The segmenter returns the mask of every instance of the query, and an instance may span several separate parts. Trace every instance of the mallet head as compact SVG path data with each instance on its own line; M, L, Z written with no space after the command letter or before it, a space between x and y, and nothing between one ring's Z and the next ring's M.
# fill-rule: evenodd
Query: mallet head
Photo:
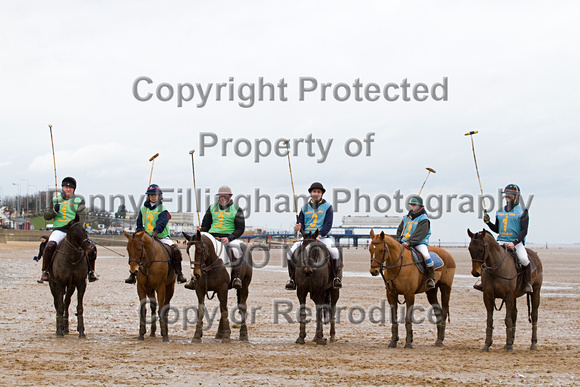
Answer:
M189 151L189 154L193 155L195 151L194 149L193 149Z
M50 129L52 129L52 125L50 124L48 125Z
M479 132L477 131L471 131L467 133L466 132L465 136L477 134Z
M159 153L156 153L156 154L152 156L149 160L150 161L152 161L159 156Z
M290 141L290 140L291 139L287 139L282 142L286 145L288 145Z
M426 170L430 171L428 172L436 173L436 171L434 169L427 167L426 166Z

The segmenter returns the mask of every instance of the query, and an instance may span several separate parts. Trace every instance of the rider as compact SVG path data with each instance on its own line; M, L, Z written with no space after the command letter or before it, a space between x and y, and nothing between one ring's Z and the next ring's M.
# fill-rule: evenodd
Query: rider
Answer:
M343 286L340 278L340 253L338 249L334 247L328 235L332 227L333 219L333 206L321 197L326 191L322 184L318 182L313 182L308 190L311 196L307 204L303 206L300 212L297 223L294 228L295 231L313 232L319 230L319 235L316 239L325 245L331 254L332 268L334 277L333 282L333 288L338 289ZM287 254L289 278L290 278L285 287L286 290L296 290L296 285L294 279L295 268L291 258L296 249L302 244L302 239L295 243Z
M412 197L410 201L411 209L408 214L404 217L397 230L396 237L406 249L411 246L423 256L425 260L427 274L428 278L426 284L426 291L435 288L434 271L434 263L430 256L428 249L429 239L431 234L430 227L430 221L423 205L423 201L421 197L417 195Z
M218 201L210 206L205 213L200 229L201 232L208 232L218 240L225 244L232 266L232 281L231 286L236 289L242 289L242 282L239 276L239 264L235 264L236 260L242 257L241 247L239 238L245 232L245 217L242 209L235 204L232 199L232 192L230 186L224 185L219 188L217 193ZM195 282L193 278L184 286L190 290L195 288Z
M75 195L77 183L75 179L71 177L65 177L61 182L62 190L61 195L52 199L53 206L49 207L44 214L44 220L53 220L53 231L50 236L42 254L43 263L42 266L43 271L40 282L49 280L48 268L57 246L66 236L68 230L74 222L80 222L84 227L85 219L85 204L84 199L79 196ZM89 255L89 268L88 277L90 283L99 280L95 274L96 247L91 241L93 251Z
M502 193L505 194L506 205L503 209L499 209L496 214L495 223L491 223L489 215L485 212L484 221L492 231L499 234L497 238L498 242L505 242L508 249L515 251L519 261L522 266L522 271L524 275L525 286L524 291L531 294L533 290L531 283L531 267L525 247L525 238L527 234L529 221L528 210L522 208L519 204L519 199L521 194L518 186L514 184L508 184ZM476 289L480 290L478 285L473 285Z
M159 241L170 247L171 251L171 257L176 274L178 283L183 283L187 281L182 272L182 256L178 247L170 238L169 230L167 225L171 217L169 213L162 203L163 198L161 190L157 184L151 184L146 190L147 199L140 211L136 221L136 232L145 231L154 238L158 238ZM134 284L136 281L136 272L132 272L129 277L125 280L125 283Z

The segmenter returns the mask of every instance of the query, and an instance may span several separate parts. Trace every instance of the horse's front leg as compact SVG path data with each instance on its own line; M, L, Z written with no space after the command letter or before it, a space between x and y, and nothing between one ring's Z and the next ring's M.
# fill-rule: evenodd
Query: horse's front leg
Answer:
M139 335L138 340L144 340L144 336L146 332L146 314L147 294L143 286L139 286L139 282L137 287L140 304L139 312L140 322ZM154 320L156 316L152 314L150 319ZM150 305L154 305L153 299Z
M414 300L415 298L413 293L409 295L405 295L406 309L405 323L406 333L406 339L405 348L413 348L413 331L412 326L414 310Z
M306 292L299 289L297 293L299 301L300 306L299 315L299 321L300 325L299 336L296 341L297 344L305 344L306 330Z
M338 300L339 296L339 291L338 289L334 289L331 294L331 298L330 313L331 313L330 320L330 333L329 331L330 336L329 340L332 342L336 341L335 329L336 315L336 304Z
M388 291L387 292L387 299L389 304L391 320L391 332L392 330L391 340L387 347L391 348L395 348L399 339L398 330L398 304L397 300L398 296Z
M79 338L87 338L84 332L83 301L84 296L86 289L86 282L81 282L77 289L77 330L79 333Z
M247 299L249 291L248 289L248 285L245 283L242 289L237 290L238 302L238 308L240 315L241 321L239 339L241 341L248 341L248 337L247 324L246 322L247 318Z
M192 339L192 343L200 343L203 335L203 320L205 312L205 303L204 305L205 297L205 293L198 284L196 291L197 296L198 300L197 317L196 330Z
M162 284L156 289L157 295L159 312L160 328L161 333L163 342L169 342L168 333L168 322L169 306L166 301L166 289L164 284Z
M517 315L517 309L516 300L515 296L505 300L506 312L505 322L506 328L506 344L504 347L507 352L513 352L513 344L515 339L515 335Z
M54 305L56 313L56 336L60 337L64 336L63 320L64 308L64 294L65 290L63 285L58 284L55 282L51 282L50 285L51 292L53 296Z
M221 339L223 343L229 343L231 340L231 328L230 330L228 311L227 304L228 290L226 284L223 289L218 293L218 297L220 304L220 321L218 327L218 332L215 337Z
M72 285L67 287L65 296L64 300L63 321L63 330L64 334L68 334L70 333L69 326L69 309L71 301L72 295L75 291L75 287Z
M495 300L493 295L486 295L484 292L484 303L486 307L487 312L487 316L486 335L485 344L483 350L484 351L488 352L490 347L493 342L493 315L495 304L494 306Z
M151 316L156 316L157 310L157 304L156 300L155 295L153 292L152 295L149 295L148 298L150 302L150 306ZM152 318L150 324L150 337L155 337L156 335L156 325L157 327L156 321L157 323L156 318Z
M532 329L532 334L530 350L537 350L537 332L538 310L540 302L540 288L541 287L537 286L531 296L531 303L532 311L531 309Z

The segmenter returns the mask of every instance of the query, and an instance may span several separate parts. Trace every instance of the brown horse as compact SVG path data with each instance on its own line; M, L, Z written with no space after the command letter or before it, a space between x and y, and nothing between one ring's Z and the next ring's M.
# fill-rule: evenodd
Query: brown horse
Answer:
M323 316L326 315L330 321L330 341L335 342L335 324L336 304L339 298L339 289L334 289L332 285L334 275L330 267L330 253L324 244L317 242L318 230L313 233L302 233L303 237L302 245L292 254L292 261L296 268L294 277L296 284L297 297L300 303L300 332L296 344L304 344L306 335L306 298L309 293L316 307L316 330L314 341L318 344L326 344L326 340L323 336Z
M399 294L403 295L407 306L405 319L406 335L406 341L405 348L412 348L413 337L412 324L415 298L415 294L426 292L428 301L432 305L434 314L437 319L437 338L435 345L442 346L445 335L445 329L449 314L449 300L456 267L453 257L446 251L438 247L430 246L429 251L435 252L442 260L444 265L435 271L436 287L428 291L425 290L426 277L418 268L414 262L410 250L406 249L394 238L382 232L376 236L373 229L370 234L372 241L369 247L371 258L371 265L370 272L372 276L382 275L385 283L386 291L391 312L392 336L388 347L395 348L399 339L398 330L397 307ZM441 306L437 299L437 288L441 294Z
M203 319L205 312L205 297L210 298L208 292L213 292L217 294L220 305L220 319L218 329L215 338L220 339L224 342L230 342L231 329L229 324L227 304L228 290L230 286L230 276L223 261L217 255L212 240L207 235L203 235L198 231L195 235L182 234L188 242L187 252L190 256L190 247L194 245L194 275L196 279L196 293L198 301L196 330L192 342L200 342L203 335ZM238 259L236 264L239 276L242 282L242 288L237 290L238 309L241 317L239 341L248 341L248 336L246 320L247 316L247 299L253 271L250 263L244 259ZM250 254L245 244L241 244L244 256L251 260Z
M151 301L152 317L151 315L151 336L155 336L155 303L157 303L162 337L164 342L169 342L167 325L170 302L173 296L176 276L170 257L170 251L160 242L154 239L147 233L142 230L132 235L126 232L124 234L128 240L127 248L131 272L137 272L137 289L140 302L140 321L139 340L143 340L146 332L146 302L148 297Z
M522 274L518 274L515 260L508 253L507 247L500 245L490 233L485 230L474 234L468 228L467 233L471 239L469 249L472 261L472 276L477 277L481 276L481 282L483 290L483 297L487 312L487 324L485 345L483 350L488 352L493 340L493 314L495 306L495 299L500 298L505 302L506 310L505 324L506 328L506 343L504 347L508 352L513 352L513 345L515 337L517 314L517 298L525 294L523 290L524 286ZM529 257L533 261L537 268L532 275L533 294L528 295L528 310L530 306L531 297L531 315L529 320L532 324L531 350L537 349L537 330L538 310L540 302L540 295L543 278L543 269L541 261L538 255L530 249L526 249Z
M77 329L80 338L85 338L83 312L83 299L86 288L86 282L88 267L88 255L93 252L93 243L88 239L87 234L81 224L77 222L72 224L67 233L66 237L59 246L52 260L51 267L51 271L49 283L56 311L56 335L61 337L69 333L68 311L74 291L77 290Z

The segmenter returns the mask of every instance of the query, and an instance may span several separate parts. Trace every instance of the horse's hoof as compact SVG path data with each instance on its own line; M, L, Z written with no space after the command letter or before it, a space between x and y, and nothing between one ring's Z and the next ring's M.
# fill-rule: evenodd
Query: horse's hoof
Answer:
M304 344L305 342L304 338L303 337L299 337L296 341L295 343L298 344Z
M537 344L533 343L535 344L533 344L530 346L530 350L536 350L538 349Z
M482 348L482 351L487 352L489 352L489 347L488 346L484 346L486 347Z
M144 335L142 334L140 334L138 338L139 339L137 340L144 341Z
M169 342L169 340L168 336L163 336L163 342Z
M61 331L57 330L56 332L56 336L59 337L64 337L64 335L63 331Z
M511 353L515 352L514 351L513 347L511 346L506 346L506 352Z
M69 333L71 332L67 329L63 331L65 335L71 334Z
M336 340L335 336L331 336L329 339L330 342L336 342Z
M223 333L216 333L215 337L214 338L218 340L223 339Z
M393 340L388 344L389 349L390 348L395 348L397 345L397 341Z
M151 332L150 335L150 337L156 337L156 333L155 332Z
M318 345L326 345L327 343L327 339L325 338L321 338L316 341L317 346Z
M411 348L412 350L413 346L412 343L406 343L404 347L405 348Z
M195 338L195 336L192 340L192 343L201 343L201 338Z
M435 342L435 346L439 347L443 347L444 345L443 346L443 342L442 340L438 340Z
M87 338L85 334L83 333L79 333L79 338L84 339L86 339Z
M239 340L245 342L249 341L248 337L247 335L241 336L243 335L240 335Z
M224 337L222 340L222 343L230 343L231 341L232 340L228 337Z

